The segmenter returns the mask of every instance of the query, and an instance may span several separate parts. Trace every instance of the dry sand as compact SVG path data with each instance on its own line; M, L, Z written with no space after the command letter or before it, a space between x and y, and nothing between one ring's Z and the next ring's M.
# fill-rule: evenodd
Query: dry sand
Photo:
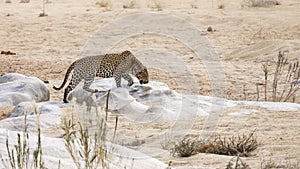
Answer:
M256 83L263 82L263 73L260 65L268 60L275 60L279 51L289 50L291 62L300 57L300 3L296 0L282 0L281 5L265 8L242 8L240 0L223 1L203 0L193 0L184 2L177 0L170 2L166 0L154 1L132 1L135 5L133 9L124 9L122 5L129 5L131 1L124 0L116 1L108 1L108 7L101 7L94 1L73 1L69 0L61 1L54 0L45 5L47 17L37 17L42 11L42 1L33 0L29 3L23 3L14 0L10 3L0 2L0 50L14 52L18 55L0 55L0 74L15 72L30 76L35 76L50 82L49 89L52 85L61 83L67 68L71 62L78 58L81 50L90 37L99 32L101 28L117 19L133 13L142 12L149 12L169 14L182 18L202 31L220 56L226 77L227 99L245 99L243 92L246 87L247 100L256 100ZM292 161L300 161L300 130L299 122L300 116L299 112L275 112L262 110L246 116L229 116L225 114L216 133L224 135L232 135L238 133L248 132L254 129L258 130L258 136L262 144L255 152L255 156L244 159L245 162L250 164L251 168L260 168L260 160L269 159L281 163ZM133 52L145 46L155 47L159 46L176 51L186 65L188 65L199 89L193 93L211 95L210 81L204 67L190 51L181 45L165 37L158 37L147 35L136 38L130 38L120 46L130 48ZM171 160L175 166L185 165L224 168L231 157L206 154L199 154L189 158L172 158L167 154L157 158L167 162ZM160 72L156 70L150 70L150 79L167 83L172 88L182 92L186 92L179 88L180 77L175 74L170 75L166 72ZM62 91L57 92L51 89L51 100L58 101L62 100ZM218 9L218 3L224 3L225 9ZM154 2L159 3L162 10L158 11ZM207 32L208 25L216 31ZM197 124L201 125L202 121L200 119ZM239 110L240 106L233 109Z

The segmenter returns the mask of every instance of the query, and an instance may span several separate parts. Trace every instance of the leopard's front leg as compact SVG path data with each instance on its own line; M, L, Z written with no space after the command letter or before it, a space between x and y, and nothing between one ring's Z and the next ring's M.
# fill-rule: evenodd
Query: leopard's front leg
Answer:
M123 78L128 81L128 86L132 86L134 82L133 81L132 77L128 74L123 74Z
M115 73L113 77L114 77L115 81L117 87L121 87L121 76L122 78L121 74L117 73Z
M86 78L85 76L84 81L85 79L83 89L89 92L94 93L98 92L98 90L96 89L91 89L90 86L94 80L95 76L93 75L87 77Z

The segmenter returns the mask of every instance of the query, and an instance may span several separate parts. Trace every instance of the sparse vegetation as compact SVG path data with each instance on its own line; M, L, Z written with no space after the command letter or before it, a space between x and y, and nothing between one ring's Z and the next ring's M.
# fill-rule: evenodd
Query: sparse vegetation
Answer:
M196 9L198 8L197 5L193 4L191 4L191 8Z
M277 160L276 162L271 159L262 159L260 165L260 169L278 169L276 168L285 169L298 169L300 168L300 164L299 161L295 161L291 162L292 161L288 161L282 162L280 165L280 161L278 162Z
M102 2L97 2L96 5L101 6L99 7L104 8L104 11L110 11L112 8L112 6L110 2L108 1L100 1Z
M152 0L152 1L154 5L152 8L156 9L158 11L162 11L162 8L161 3L155 0Z
M29 0L21 0L20 3L29 3L31 1Z
M191 8L196 9L199 7L196 5L196 0L194 0L191 4Z
M281 3L279 1L275 0L243 0L242 5L242 7L267 7L276 5L280 5Z
M241 158L238 156L237 157L233 157L228 163L225 169L250 169L249 165L243 162Z
M127 8L132 9L135 7L135 2L133 1L129 1L131 2L127 5L123 5L123 8Z
M108 7L109 5L110 4L106 1L100 1L102 2L97 2L96 5L100 5L98 6L105 8L103 7Z
M259 88L258 86L263 86L264 88L264 101L284 102L291 101L295 102L296 98L296 94L299 89L300 69L299 61L297 61L293 63L289 63L288 60L288 52L279 52L278 55L277 60L274 65L272 62L268 62L262 65L262 69L264 73L264 82L262 83L257 83L257 96L257 100L259 100L260 94ZM271 72L272 70L273 68L273 73Z

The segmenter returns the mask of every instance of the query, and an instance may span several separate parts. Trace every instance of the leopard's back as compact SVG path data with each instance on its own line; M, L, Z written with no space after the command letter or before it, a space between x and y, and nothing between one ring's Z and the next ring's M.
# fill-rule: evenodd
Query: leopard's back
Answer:
M114 76L116 69L122 64L126 63L126 59L130 56L126 55L124 55L116 53L112 53L114 54L107 54L102 57L98 68L97 69L97 77L109 78Z

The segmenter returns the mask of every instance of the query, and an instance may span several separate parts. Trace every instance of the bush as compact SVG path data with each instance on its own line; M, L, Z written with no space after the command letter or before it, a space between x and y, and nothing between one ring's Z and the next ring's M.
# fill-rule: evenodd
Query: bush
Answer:
M253 131L247 135L243 134L243 135L232 136L228 138L219 136L217 136L212 139L205 142L189 137L182 140L176 144L174 146L171 150L171 152L173 156L177 155L181 157L188 157L197 153L209 153L223 155L235 156L246 157L251 156L251 152L258 148L258 142L254 131Z

